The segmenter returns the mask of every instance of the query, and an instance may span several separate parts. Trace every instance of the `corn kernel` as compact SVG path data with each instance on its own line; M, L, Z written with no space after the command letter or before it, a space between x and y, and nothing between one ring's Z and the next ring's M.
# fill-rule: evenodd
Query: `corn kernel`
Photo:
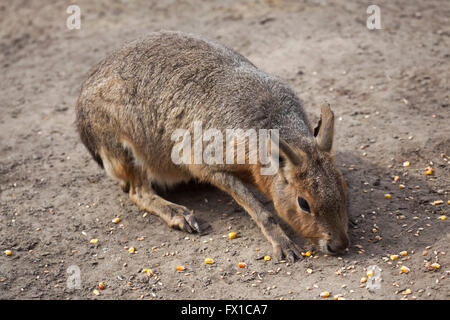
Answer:
M401 178L399 176L394 176L394 181L396 182Z
M439 205L443 203L443 201L441 200L437 200L433 202L433 205Z
M142 273L145 273L149 276L153 275L153 271L152 270L148 268L144 268L143 270L142 268Z
M403 295L407 295L411 294L412 291L410 291L412 290L408 288L403 291L402 292Z
M311 268L307 268L306 271L308 274L312 274L313 270Z
M112 219L112 222L116 224L120 222L121 219L118 217L114 217L116 218Z
M392 260L396 260L400 257L397 255L391 255L390 258Z
M372 277L374 275L374 271L373 270L369 270L366 274L368 277Z
M130 247L128 250L129 253L135 253L135 248L134 247Z
M326 291L320 293L320 297L324 298L328 298L330 296L330 292Z
M94 295L99 296L100 294L100 292L96 289L94 289L93 292Z
M100 290L104 290L105 288L105 286L103 282L99 282L101 283L98 283L98 287Z
M403 164L404 167L409 167L410 166L410 162L409 161L405 161Z
M367 282L367 278L366 277L362 277L360 281L362 283L363 283Z
M407 251L401 251L399 254L403 256L406 256L407 255Z
M6 250L4 251L5 255L10 256L12 255L12 251L10 250Z
M446 220L447 218L447 216L443 215L437 218L441 220Z
M434 269L440 269L441 265L440 267L440 264L436 263L434 263L430 265L432 266L431 267Z
M236 232L232 232L228 234L228 237L231 239L235 239L237 237L237 233Z
M92 244L96 244L100 241L98 239L94 238L95 239L91 239L90 242Z
M264 256L264 258L265 261L270 261L271 259L272 258L268 255Z
M185 266L183 265L177 265L176 268L176 270L180 271L184 271L185 270Z
M212 258L206 258L205 261L206 264L213 264L214 262Z
M433 169L431 167L427 167L429 168L426 168L425 174L427 175L431 175L433 173Z
M312 255L312 252L310 251L306 251L308 252L301 252L302 257L303 256L307 256L308 257Z
M399 187L400 189L404 189L406 187L402 184L400 184Z
M385 194L385 198L388 199L392 198L391 197L391 195L389 194Z
M410 269L409 268L405 266L401 266L400 271L404 273L409 273L410 271Z
M239 268L245 268L246 266L246 264L242 262L241 262L238 264Z

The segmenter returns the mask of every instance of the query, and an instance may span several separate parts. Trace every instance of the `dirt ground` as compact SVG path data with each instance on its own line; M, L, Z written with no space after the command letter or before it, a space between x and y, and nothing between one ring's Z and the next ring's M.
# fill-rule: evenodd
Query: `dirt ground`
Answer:
M81 29L69 30L66 26L67 8L73 1L17 1L0 4L0 299L323 299L318 295L323 291L349 299L449 299L450 253L449 221L438 218L448 214L450 138L450 2L446 0L418 0L376 1L381 11L381 30L369 30L366 26L368 1L277 0L227 1L75 1L81 10ZM328 100L336 115L335 151L338 165L345 175L350 191L349 216L354 223L349 231L352 243L349 253L339 258L316 253L292 264L257 259L262 255L271 254L272 248L251 218L226 194L205 185L184 185L165 193L165 197L195 210L197 217L211 226L209 234L200 236L169 229L162 220L137 208L109 177L92 160L76 134L74 108L81 84L89 68L113 50L134 39L161 28L201 34L237 50L263 70L284 79L304 101L311 122L318 121L320 103ZM381 287L370 291L361 280L370 265L381 268ZM73 276L71 265L80 270L80 290L67 285ZM106 288L97 296L92 292L102 280ZM407 255L392 261L389 256L407 250ZM240 236L232 241L225 236L235 230ZM142 268L151 268L155 276L141 273ZM180 263L187 267L182 273L174 268ZM207 256L216 262L210 265L203 263ZM111 222L118 214L122 220L117 225ZM411 272L400 273L400 266L407 266ZM427 167L433 167L433 175L424 174ZM238 262L246 262L247 268L239 269ZM137 250L132 255L127 249L132 246ZM430 267L431 263L439 263L440 269ZM296 237L305 252L308 248Z

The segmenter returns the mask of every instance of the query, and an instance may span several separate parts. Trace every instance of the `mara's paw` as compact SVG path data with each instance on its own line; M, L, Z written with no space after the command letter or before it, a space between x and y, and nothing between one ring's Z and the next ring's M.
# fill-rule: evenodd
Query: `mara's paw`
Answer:
M273 254L276 260L280 261L285 258L289 261L294 263L297 258L302 258L301 251L295 243L284 233L280 227L278 227L270 234L271 238L271 242L273 246Z
M193 232L202 233L198 222L195 217L193 213L186 208L179 206L170 208L171 212L171 218L169 224L170 227L188 232L189 233L195 233Z

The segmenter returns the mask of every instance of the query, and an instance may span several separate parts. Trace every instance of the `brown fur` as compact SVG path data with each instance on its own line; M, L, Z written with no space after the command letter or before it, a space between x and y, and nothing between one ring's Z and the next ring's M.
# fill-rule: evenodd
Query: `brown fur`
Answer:
M129 192L131 198L140 208L159 215L171 226L191 232L201 231L192 212L186 208L167 201L156 194L149 182L168 186L192 179L210 183L229 193L252 217L272 244L277 258L284 256L290 259L300 255L297 247L274 221L272 216L249 189L247 184L254 185L273 201L277 213L297 231L325 251L340 253L348 246L345 183L339 170L335 167L331 153L333 134L333 114L327 105L322 108L322 117L317 139L313 135L300 101L290 88L281 81L259 70L244 57L225 47L198 37L177 32L159 32L149 35L146 39L133 42L108 57L91 70L83 84L77 106L77 126L82 141L97 162L105 167L108 174L119 180L123 189ZM261 164L190 164L174 165L170 156L175 142L171 140L171 133L180 128L192 130L194 121L201 121L204 129L279 129L281 140L280 156L286 161L274 176L260 175ZM304 212L297 203L299 195L310 204L311 213Z

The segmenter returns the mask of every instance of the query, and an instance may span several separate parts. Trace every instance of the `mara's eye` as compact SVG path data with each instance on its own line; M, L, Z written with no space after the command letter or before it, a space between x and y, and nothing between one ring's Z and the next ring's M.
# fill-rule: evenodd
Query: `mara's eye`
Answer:
M308 202L304 199L300 197L298 197L298 202L301 209L309 213L310 213L310 208Z

